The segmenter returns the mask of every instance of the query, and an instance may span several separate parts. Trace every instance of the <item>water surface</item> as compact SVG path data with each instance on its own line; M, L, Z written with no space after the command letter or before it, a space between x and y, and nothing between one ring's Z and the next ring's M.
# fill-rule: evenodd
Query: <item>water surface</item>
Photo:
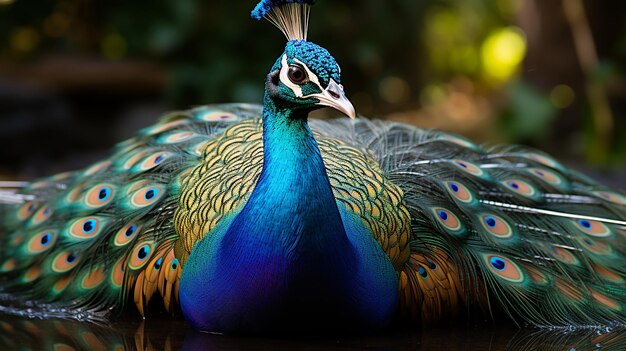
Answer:
M624 330L601 329L567 330L541 330L529 328L520 329L512 325L498 327L491 325L486 326L434 328L425 329L397 327L385 332L342 336L316 335L294 337L286 335L263 337L217 335L197 332L190 329L181 318L171 318L167 316L158 316L143 320L133 316L126 316L106 324L97 324L72 320L32 318L0 314L0 350L219 350L223 349L232 350L246 349L265 350L339 350L359 349L380 350L444 350L448 351L529 350L562 350L566 351L581 350L626 350L626 334Z

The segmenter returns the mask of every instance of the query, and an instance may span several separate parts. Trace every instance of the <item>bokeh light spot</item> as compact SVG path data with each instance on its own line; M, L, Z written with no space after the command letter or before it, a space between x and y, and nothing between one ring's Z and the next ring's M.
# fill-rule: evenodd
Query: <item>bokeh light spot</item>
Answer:
M404 102L408 100L410 96L410 88L408 83L404 79L397 77L391 76L383 79L380 83L379 87L379 91L380 95L386 102L394 104Z
M40 39L39 34L34 28L30 27L21 27L16 29L11 33L10 38L10 44L13 50L23 53L27 53L32 51L38 46Z
M116 33L112 33L104 37L101 43L101 51L103 55L108 59L113 60L117 60L123 58L126 53L127 46L126 41L122 36Z
M507 27L492 32L485 40L481 48L481 55L484 72L487 77L500 81L506 81L514 75L525 56L527 47L525 35L523 31L516 27Z
M429 84L422 90L420 96L420 100L421 104L425 106L432 105L436 105L442 103L446 98L446 93L445 89L441 86L436 84Z
M568 85L560 84L553 88L550 94L550 101L556 108L563 109L569 107L573 102L575 98L575 93L573 89Z

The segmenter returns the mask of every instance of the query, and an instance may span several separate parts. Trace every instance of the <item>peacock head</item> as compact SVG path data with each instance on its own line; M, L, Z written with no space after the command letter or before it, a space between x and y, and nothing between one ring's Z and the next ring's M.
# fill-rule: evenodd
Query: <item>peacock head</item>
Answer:
M292 40L287 43L284 53L278 59L269 73L266 83L268 97L272 99L275 105L295 110L309 111L323 107L330 107L342 112L354 119L356 115L354 107L346 97L340 80L340 68L334 59L327 50L313 43L303 40Z
M269 74L266 83L266 97L270 98L276 107L297 111L308 112L325 106L334 108L355 119L356 114L353 106L346 97L343 88L340 83L340 68L334 59L327 50L307 40L308 23L310 7L314 4L316 0L261 0L252 11L251 18L258 20L265 18L281 30L288 40L284 53L279 57ZM306 116L308 113L297 113L296 116Z

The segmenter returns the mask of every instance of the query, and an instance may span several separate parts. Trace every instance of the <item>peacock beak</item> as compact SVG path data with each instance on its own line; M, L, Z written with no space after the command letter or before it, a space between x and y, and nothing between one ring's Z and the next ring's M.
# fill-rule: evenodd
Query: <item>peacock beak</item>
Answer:
M329 85L322 93L310 95L310 96L319 100L318 105L330 107L335 109L345 114L352 119L356 119L356 113L354 108L351 102L346 97L342 86L338 84L331 78Z

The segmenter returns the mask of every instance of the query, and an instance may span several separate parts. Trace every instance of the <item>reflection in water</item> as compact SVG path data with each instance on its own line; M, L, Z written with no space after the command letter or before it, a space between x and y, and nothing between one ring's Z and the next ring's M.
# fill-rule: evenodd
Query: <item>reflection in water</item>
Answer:
M626 333L624 329L612 330L589 329L576 331L503 328L482 327L478 328L449 328L395 331L375 335L328 337L317 337L313 336L296 338L226 336L195 332L186 326L182 319L154 318L144 321L117 322L110 325L99 325L71 320L44 320L13 316L0 315L0 350L181 350L244 349L288 350L305 348L309 350L344 349L366 349L449 350L577 350L626 350ZM123 318L130 321L134 318Z

